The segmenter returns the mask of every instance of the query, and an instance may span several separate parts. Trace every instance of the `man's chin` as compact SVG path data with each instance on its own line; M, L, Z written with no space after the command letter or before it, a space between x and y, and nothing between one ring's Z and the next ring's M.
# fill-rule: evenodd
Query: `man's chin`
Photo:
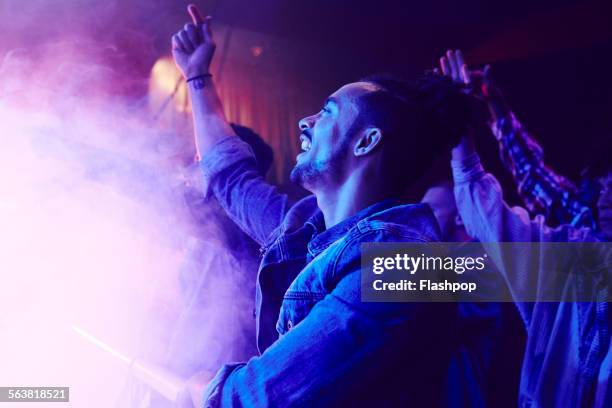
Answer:
M310 187L316 177L313 170L307 165L298 163L293 168L290 173L290 181L295 184L305 189L310 191Z

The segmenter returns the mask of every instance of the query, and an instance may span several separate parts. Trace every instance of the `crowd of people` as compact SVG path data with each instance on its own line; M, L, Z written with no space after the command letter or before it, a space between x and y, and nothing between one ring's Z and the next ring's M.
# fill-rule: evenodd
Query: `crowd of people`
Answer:
M258 353L247 362L225 364L217 373L203 370L191 374L187 392L195 406L217 407L236 406L487 406L487 383L497 339L504 329L500 323L503 306L498 302L363 302L361 296L361 243L479 242L495 264L495 271L480 278L510 294L525 328L526 341L517 396L520 407L612 407L610 326L612 318L609 308L611 275L609 242L612 237L612 161L606 156L586 169L580 187L545 164L543 150L511 111L487 66L482 71L469 68L460 50L448 50L437 68L412 81L385 75L370 76L339 88L328 97L320 111L299 121L301 150L290 178L312 194L295 203L265 180L261 157L226 119L209 67L216 50L210 17L203 18L194 6L188 7L193 20L171 38L174 58L189 87L200 167L207 186L206 196L213 196L232 221L261 246L261 260L257 275L255 309ZM499 143L500 157L515 181L525 208L507 206L497 179L483 169L472 133L476 121L483 121L474 106L487 105L491 132ZM553 252L503 246L507 242L543 245L551 243L594 243L602 264L587 276L574 272L575 264L567 262L566 271L552 273L549 266ZM404 192L424 178L438 158L449 155L452 176L429 187L420 204L403 201Z

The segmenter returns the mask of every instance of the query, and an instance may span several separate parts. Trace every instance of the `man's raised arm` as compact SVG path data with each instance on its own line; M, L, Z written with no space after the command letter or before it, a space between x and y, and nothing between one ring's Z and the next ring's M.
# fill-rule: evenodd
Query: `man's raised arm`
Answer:
M488 65L481 71L469 70L460 51L449 51L441 62L443 73L450 75L456 65L459 76L463 75L474 96L486 103L491 115L490 127L499 143L500 155L503 164L511 173L518 186L518 192L531 213L544 215L548 224L571 224L575 227L594 227L593 214L586 204L579 199L576 186L567 179L556 172L544 162L543 151L539 144L526 130L516 118L492 76ZM461 69L462 65L466 67L464 73Z
M468 235L479 240L505 279L526 326L530 325L534 304L524 299L535 299L539 293L543 293L547 288L548 276L532 266L543 264L533 257L541 255L540 251L526 251L522 246L504 246L502 242L545 242L554 241L553 236L556 233L544 224L544 217L538 216L535 220L531 220L528 212L520 207L509 207L503 199L503 191L498 181L492 174L486 173L480 162L472 135L466 134L460 143L452 149L452 159L451 164L453 175L456 204ZM441 73L469 86L480 79L471 73L460 52L449 51L441 60ZM473 94L476 98L483 99L481 94Z
M216 48L212 32L210 15L204 18L195 5L188 5L188 11L193 21L187 24L172 37L172 51L175 62L186 80L192 105L196 146L202 169L215 196L231 218L247 233L259 243L264 243L272 231L279 226L288 207L286 196L279 193L275 187L265 182L257 169L255 157L249 145L239 139L227 120L210 71L210 65Z
M194 122L196 145L199 157L203 157L218 143L224 139L237 136L227 121L210 72L210 66L216 47L212 34L211 17L203 18L197 7L189 4L188 10L193 22L185 24L184 28L172 37L172 51L175 62L186 80L192 105Z

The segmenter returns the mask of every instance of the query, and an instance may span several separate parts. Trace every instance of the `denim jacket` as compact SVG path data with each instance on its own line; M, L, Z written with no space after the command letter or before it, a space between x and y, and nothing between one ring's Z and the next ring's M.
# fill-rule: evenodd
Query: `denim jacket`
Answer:
M201 166L210 189L234 221L263 246L256 293L256 318L259 355L244 363L228 364L221 369L206 389L203 407L252 406L360 406L367 404L378 406L436 406L443 397L444 382L452 349L450 340L455 329L457 310L455 304L385 303L364 303L360 297L360 244L364 242L402 241L423 242L438 240L439 228L429 207L425 205L401 205L394 200L387 200L373 205L325 231L322 214L317 207L315 197L307 197L289 208L286 197L264 181L256 170L255 158L248 145L236 138L222 140L203 160Z
M574 407L593 406L598 373L602 362L610 346L610 335L608 317L608 285L602 285L595 288L595 300L591 302L576 302L572 297L577 282L568 277L563 287L564 302L516 302L527 331L527 340L521 378L519 401L520 407ZM469 234L479 239L490 254L499 253L499 242L593 242L598 240L592 230L586 228L578 229L565 225L553 229L544 225L544 218L540 215L531 220L526 210L519 207L510 208L503 200L501 187L493 175L485 173L478 156L474 155L463 160L452 162L455 185L455 194L459 212ZM521 298L530 274L546 275L546 270L532 270L533 260L523 254L513 254L513 260L495 258L498 267L508 283L510 291L515 298ZM598 276L609 285L610 276ZM597 387L599 395L608 393L601 387Z

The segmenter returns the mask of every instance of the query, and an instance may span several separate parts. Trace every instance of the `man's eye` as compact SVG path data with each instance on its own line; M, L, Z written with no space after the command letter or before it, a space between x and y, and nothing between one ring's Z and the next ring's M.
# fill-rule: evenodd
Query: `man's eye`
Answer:
M329 108L325 107L324 106L321 110L321 112L329 113L331 112Z

